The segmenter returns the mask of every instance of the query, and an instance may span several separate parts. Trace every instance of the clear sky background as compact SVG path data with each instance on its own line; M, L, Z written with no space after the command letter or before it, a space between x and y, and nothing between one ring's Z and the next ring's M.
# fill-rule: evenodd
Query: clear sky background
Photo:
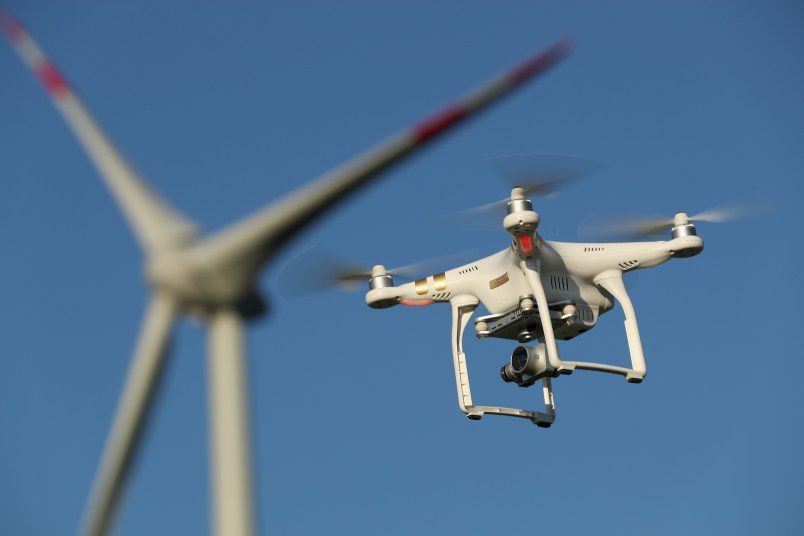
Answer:
M800 534L804 521L802 398L800 204L804 199L804 8L800 2L408 1L404 2L18 1L5 1L63 70L98 119L150 182L207 229L218 229L303 184L564 34L575 38L576 51L548 75L392 171L311 228L266 268L260 283L271 299L271 315L251 327L248 340L259 532L273 534ZM755 223L698 227L707 247L697 258L673 261L629 279L650 373L642 385L629 385L620 377L581 372L554 381L558 420L548 431L516 419L467 420L457 408L451 356L449 307L371 311L360 293L324 292L288 299L276 290L277 273L295 255L313 243L365 263L394 266L473 248L485 255L505 248L510 238L501 230L441 226L438 216L500 199L509 193L486 160L522 152L570 153L605 161L608 166L555 199L536 201L546 239L573 240L578 223L597 210L628 214L693 213L763 188L778 195L778 212ZM139 250L98 176L37 84L5 43L0 46L0 222L2 311L0 325L0 534L69 534L77 529L143 314L146 293ZM210 531L204 333L196 324L181 323L147 438L118 518L119 535L205 534ZM467 341L475 402L536 408L540 394L501 383L497 373L515 344L501 340ZM619 306L583 337L560 345L563 359L626 363L627 351Z

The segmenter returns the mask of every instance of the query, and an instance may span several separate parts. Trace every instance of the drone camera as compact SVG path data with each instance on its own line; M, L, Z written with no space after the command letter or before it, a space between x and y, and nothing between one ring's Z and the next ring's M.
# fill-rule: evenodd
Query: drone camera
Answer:
M519 346L515 348L511 355L510 362L501 368L500 373L502 379L507 383L516 382L519 387L527 387L531 385L541 378L552 375L554 371L547 358L546 347L542 344L533 347L525 346Z
M516 382L522 381L521 379L515 372L514 373L510 364L505 364L500 370L500 375L502 380L507 383Z

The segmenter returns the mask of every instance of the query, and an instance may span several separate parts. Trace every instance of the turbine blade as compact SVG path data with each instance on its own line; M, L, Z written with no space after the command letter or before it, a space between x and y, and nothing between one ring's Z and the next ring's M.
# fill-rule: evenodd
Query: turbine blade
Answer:
M82 533L86 536L100 536L108 533L123 489L137 451L153 400L156 386L159 380L177 310L177 304L171 296L156 294L152 298L145 316L139 339L103 454L84 515Z
M0 13L0 25L11 44L26 65L40 81L56 107L81 144L123 211L138 241L146 251L173 248L185 244L195 236L197 230L195 224L172 207L149 187L127 162L94 119L56 67L13 15L8 10Z
M232 259L246 257L251 270L256 269L270 254L320 215L336 206L337 202L367 183L388 167L439 137L461 122L509 93L522 84L547 70L569 53L571 47L569 41L564 38L507 72L487 81L432 116L390 137L305 186L208 239L203 247L204 252L199 254L204 261L216 258L229 263Z
M216 529L213 533L219 535L248 536L254 533L254 515L253 510L251 453L245 354L242 318L232 309L219 309L211 318L210 326L208 368L211 458L214 508L213 523Z

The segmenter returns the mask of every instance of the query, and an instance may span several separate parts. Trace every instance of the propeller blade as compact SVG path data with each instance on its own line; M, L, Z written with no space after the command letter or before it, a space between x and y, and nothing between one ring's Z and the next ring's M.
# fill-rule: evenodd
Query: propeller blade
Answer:
M252 496L252 463L248 406L248 389L243 320L235 310L222 309L215 312L210 321L208 367L208 381L210 416L211 465L214 511L213 520L216 527L213 533L219 535L247 536L254 534L254 516Z
M126 481L140 443L149 414L166 355L172 329L178 308L175 300L168 295L157 294L152 297L147 310L125 384L107 440L84 516L82 534L86 536L100 536L108 533Z
M620 237L636 238L657 236L664 233L675 225L675 217L629 217L596 213L579 225L578 235L587 238ZM759 192L748 196L744 196L731 201L727 202L688 218L689 222L722 223L744 221L756 218L772 211L776 206L776 199L767 192Z
M526 197L552 197L580 178L605 166L602 162L578 156L561 154L520 154L495 158L490 161L495 170L501 175L510 188L523 187ZM497 201L453 214L448 217L453 223L485 227L499 226L507 211L508 197Z
M648 217L626 217L600 213L595 213L579 225L578 232L579 237L590 239L612 237L635 238L659 235L674 224L673 218L660 217L656 216Z
M279 272L277 282L280 292L286 297L298 295L333 287L345 290L355 290L358 281L365 281L370 277L371 269L332 255L318 247L313 246L289 261Z
M141 246L147 251L178 247L187 243L198 233L196 225L170 205L150 188L148 184L134 171L84 106L65 78L15 17L7 10L0 13L0 26L13 47L26 65L39 80L62 116L77 138L120 206Z
M700 222L714 223L737 222L744 221L753 219L769 213L775 210L777 205L776 199L769 193L763 191L735 199L704 211L691 217L689 221Z
M606 166L601 162L595 160L572 155L558 154L521 154L495 158L490 161L496 170L507 182L510 188L518 186L524 188L526 196L535 196L542 197L554 195L568 186L571 182Z
M372 274L372 267L345 260L328 253L315 246L306 250L287 263L279 273L277 284L282 294L287 297L299 295L328 288L338 288L345 291L355 291L366 285ZM474 254L474 252L463 252L456 254L444 256L385 270L389 275L407 280L412 280L421 275L441 270L446 266L454 265Z
M569 53L571 47L568 40L562 39L504 74L493 78L456 100L449 106L407 129L402 130L282 199L270 204L256 213L206 240L199 253L205 261L212 262L216 259L236 260L246 269L256 269L272 251L277 249L319 216L334 207L340 201L377 177L379 173L441 136L463 121L509 93L527 81L546 71ZM262 251L262 255L254 256L256 251Z

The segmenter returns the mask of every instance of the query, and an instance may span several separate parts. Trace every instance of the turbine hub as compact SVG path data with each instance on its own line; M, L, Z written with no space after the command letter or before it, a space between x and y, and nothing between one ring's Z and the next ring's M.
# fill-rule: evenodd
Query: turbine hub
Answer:
M145 266L146 278L151 285L176 297L184 308L196 311L202 311L227 306L240 308L242 303L252 303L257 295L253 288L251 278L235 277L225 270L217 269L197 260L190 249L158 253L149 258Z

